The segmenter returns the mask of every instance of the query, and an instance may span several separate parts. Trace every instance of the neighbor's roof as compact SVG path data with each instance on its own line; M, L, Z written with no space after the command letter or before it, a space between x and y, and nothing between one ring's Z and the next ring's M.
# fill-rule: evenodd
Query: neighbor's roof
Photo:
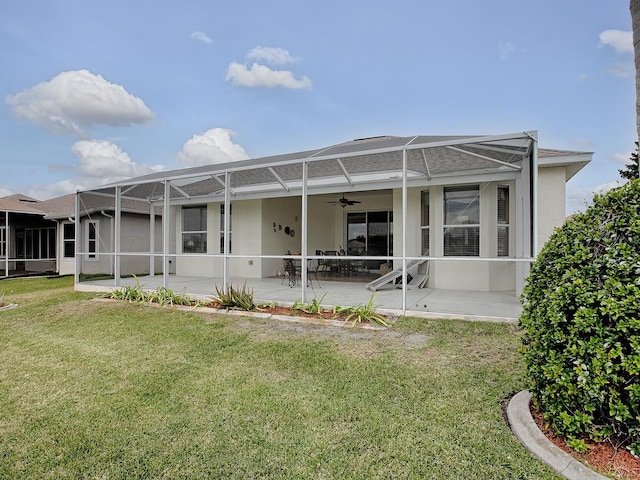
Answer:
M6 211L12 213L22 213L38 215L43 215L43 212L38 209L36 204L30 203L32 202L26 203L16 199L16 195L12 195L12 196L0 198L0 211Z

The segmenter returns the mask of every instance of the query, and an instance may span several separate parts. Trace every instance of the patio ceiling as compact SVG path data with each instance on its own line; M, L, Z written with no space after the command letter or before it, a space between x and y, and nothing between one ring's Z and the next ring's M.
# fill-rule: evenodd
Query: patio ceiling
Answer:
M307 164L307 194L316 194L347 190L351 191L371 189L374 183L380 188L389 188L403 179L403 156L406 151L408 181L417 181L425 184L466 175L491 174L506 174L516 176L522 168L524 160L530 157L536 133L519 133L498 136L435 137L431 136L399 137L378 137L356 140L326 148L222 164L216 164L152 174L89 190L93 193L112 195L116 186L121 187L122 198L159 202L163 201L165 179L171 183L171 201L212 200L224 198L226 178L228 174L230 194L238 198L258 198L268 196L300 195L302 191L303 164Z

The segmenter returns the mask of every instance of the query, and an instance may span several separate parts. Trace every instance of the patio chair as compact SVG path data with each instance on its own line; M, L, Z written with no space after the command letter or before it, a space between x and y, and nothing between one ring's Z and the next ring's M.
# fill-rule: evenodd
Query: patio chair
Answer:
M297 284L298 276L298 271L292 259L288 259L284 258L283 261L283 265L284 269L283 278L281 282L283 286L285 278L288 278L289 287L293 287Z
M324 256L327 257L325 261L326 268L323 271L325 276L335 272L338 276L340 272L340 265L338 257L338 252L333 250L328 250L324 252Z
M322 288L319 282L317 274L320 268L320 261L317 259L308 259L307 262L307 286L311 286L313 290L312 276L314 277L318 285L318 288Z

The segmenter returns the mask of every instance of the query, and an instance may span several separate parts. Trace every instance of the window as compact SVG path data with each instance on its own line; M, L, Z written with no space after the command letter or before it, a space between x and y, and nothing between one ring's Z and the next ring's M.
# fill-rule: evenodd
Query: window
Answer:
M63 258L71 258L75 257L75 225L71 223L64 223L63 226Z
M206 206L191 206L182 208L182 249L183 253L207 253L207 207Z
M497 256L509 256L509 186L499 185L497 191Z
M99 221L90 220L86 222L85 237L85 249L88 254L86 258L87 260L96 261L98 260L98 256L99 226Z
M221 203L220 208L220 228L219 226L220 234L220 253L224 253L224 219L225 205ZM229 238L228 253L232 253L232 210L232 206L230 203L229 222Z
M55 259L55 230L54 226L49 228L25 228L25 244L26 242L25 258L30 259Z
M421 205L422 212L421 213L421 235L422 253L429 256L430 248L430 214L429 210L430 206L429 191L427 190L421 193L422 200Z
M479 233L480 227L479 186L465 186L463 187L448 187L444 189L444 256L479 256Z

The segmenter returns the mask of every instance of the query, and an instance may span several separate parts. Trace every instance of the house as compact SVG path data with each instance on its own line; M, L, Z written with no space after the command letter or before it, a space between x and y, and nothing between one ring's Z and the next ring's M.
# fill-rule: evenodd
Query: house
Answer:
M75 231L76 193L41 201L19 194L0 198L0 277L19 276L41 274L73 275L76 270L76 236ZM89 204L84 204L81 219L87 231L92 231L85 240L84 252L113 249L114 215L113 201L105 197L95 196ZM128 199L122 202L120 220L128 233L124 243L126 248L137 250L150 242L149 215L150 208L148 202ZM113 275L114 266L113 255L88 255L81 258L81 269L87 274ZM132 273L147 274L155 267L147 260L138 257L127 259L123 274ZM160 227L154 235L160 238ZM103 247L98 246L98 242L106 242Z
M85 218L78 232L76 284L82 290L81 276L88 273L108 273L102 255L112 259L114 284L118 286L126 265L141 257L151 275L162 275L164 286L170 286L173 278L187 279L185 289L190 290L188 279L216 279L224 285L255 279L277 279L283 272L283 257L322 261L323 253L346 250L342 260L355 262L376 274L382 264L392 264L399 276L427 260L429 269L427 288L512 293L515 297L521 290L531 261L555 227L565 221L565 183L591 160L591 152L560 151L538 148L537 132L524 132L512 134L480 136L452 136L376 137L359 139L324 148L248 160L160 172L78 192L76 217ZM134 234L125 219L126 201L148 204L145 231L154 232L132 242ZM91 219L91 205L101 198L111 204L114 218L108 229ZM400 285L403 304L409 286ZM304 300L307 282L302 281L301 296ZM310 274L303 268L302 280Z

